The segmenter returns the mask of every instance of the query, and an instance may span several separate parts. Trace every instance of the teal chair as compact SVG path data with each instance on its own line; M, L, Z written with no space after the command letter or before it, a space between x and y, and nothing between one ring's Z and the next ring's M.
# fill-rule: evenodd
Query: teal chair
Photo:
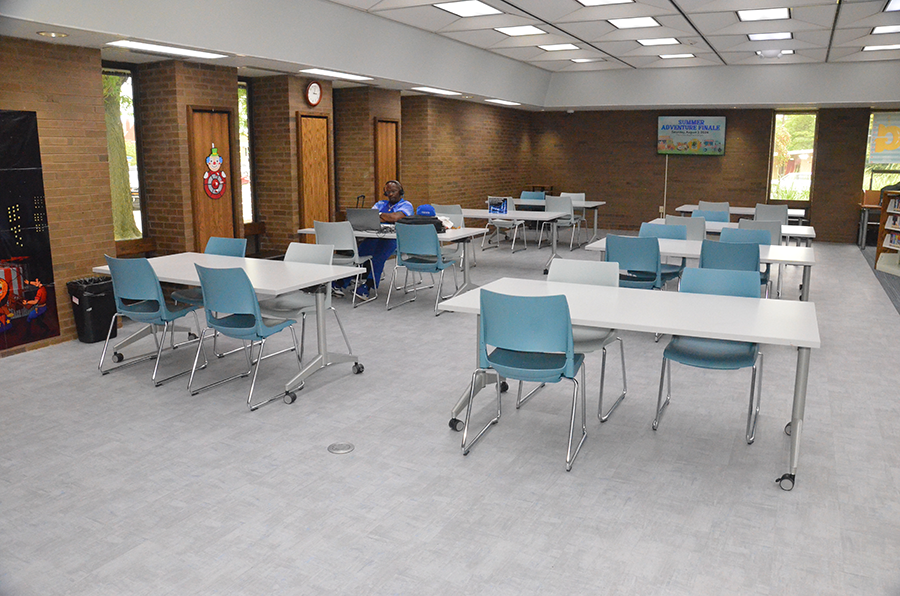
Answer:
M171 306L167 305L157 276L147 258L121 259L105 256L111 274L117 313L113 315L98 366L101 373L105 374L136 363L152 359L156 360L151 377L156 387L167 381L190 372L186 370L157 381L161 355L166 343L166 335L169 333L171 348L174 349L192 341L197 341L195 336L188 335L188 341L177 344L174 341L174 322L192 312L199 332L199 322L195 312L198 306L185 304ZM148 325L156 344L156 351L133 357L126 362L123 355L115 350L113 357L114 362L125 362L111 369L103 369L111 335L119 317L126 317L137 322ZM161 337L157 335L157 327L162 327Z
M517 409L531 398L546 383L556 383L565 378L573 382L573 391L568 445L565 470L569 471L586 437L584 354L575 353L571 321L566 297L561 295L528 297L507 295L481 290L480 294L479 343L479 367L473 374L462 439L462 454L467 455L472 447L501 416L500 379L505 378L519 380L516 405ZM471 441L467 442L477 375L496 375L496 400L497 414ZM573 450L576 415L578 405L579 383L576 374L581 369L581 438ZM522 391L524 382L535 382L541 384L523 398Z
M757 343L679 336L674 336L664 350L655 419L652 424L653 431L657 430L662 416L671 399L671 361L690 366L707 369L730 370L752 367L750 395L746 433L747 444L753 444L760 405L763 359ZM690 268L683 273L680 292L734 296L759 299L758 277L755 272L712 269L700 269ZM663 397L664 383L669 379L664 402ZM757 388L757 375L760 380Z
M524 200L541 201L545 200L547 194L543 191L522 191L520 195L520 200Z
M703 218L708 222L730 222L730 215L728 211L721 211L699 210L700 209L693 211L691 217L698 218Z
M663 284L658 239L645 237L621 236L609 234L606 238L605 261L618 263L620 271L619 285L623 287L650 289L661 288Z
M758 246L767 245L771 245L772 240L770 231L766 229L732 228L727 228L722 230L720 238L720 243L750 243ZM766 290L765 295L768 299L770 292L770 264L767 263L760 271L760 284L765 286ZM774 224L778 222L771 222Z
M253 403L252 398L267 339L286 328L290 328L299 369L300 360L297 340L293 325L297 322L293 319L263 320L255 291L245 271L240 268L215 269L195 265L200 280L206 314L207 326L201 336L188 385L188 390L192 395L227 382L253 374L247 401L248 406L251 411L282 397L286 403L292 403L297 398L293 392L283 392L259 402ZM200 355L203 350L203 340L210 331L245 342L243 350L247 359L248 369L244 372L194 389L193 385ZM257 358L252 358L253 345L258 345Z
M639 237L650 237L681 240L687 240L687 227L683 225L657 224L646 222L641 224L639 232ZM661 274L663 285L673 279L679 279L686 265L686 259L682 258L681 264L675 264L661 263Z
M704 240L701 245L701 249L699 267L707 269L721 269L730 270L753 271L759 275L760 268L759 245L755 243L738 243Z
M437 307L440 300L450 298L441 294L443 286L444 272L447 268L451 268L454 276L454 281L457 289L456 271L453 266L458 260L444 258L436 230L432 225L406 225L398 222L395 226L397 237L397 261L393 272L385 309L390 310L395 307L417 300L418 284L412 286L413 297L391 307L391 297L396 279L398 269L403 266L407 272L407 279L402 288L405 293L409 293L408 272L440 274L440 279L437 289L434 307L435 317L442 313Z
M207 254L212 254L225 256L244 257L246 253L246 248L247 242L246 238L209 237L204 252ZM176 290L171 293L171 298L177 303L194 305L199 306L203 304L203 300L202 293L199 287L193 287Z

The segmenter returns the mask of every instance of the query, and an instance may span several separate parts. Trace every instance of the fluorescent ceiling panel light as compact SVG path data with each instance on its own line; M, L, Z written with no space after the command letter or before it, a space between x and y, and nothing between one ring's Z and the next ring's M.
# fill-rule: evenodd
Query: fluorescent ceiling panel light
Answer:
M750 41L763 41L784 40L788 40L792 39L792 33L788 32L780 32L778 33L771 33L749 34L748 37Z
M888 26L878 26L873 28L872 33L876 35L879 34L896 33L900 32L900 25L890 25Z
M411 90L417 91L436 94L440 95L455 96L462 95L457 92L440 89L428 87L415 87Z
M483 3L478 0L465 0L461 1L434 4L433 6L464 18L480 16L502 14L502 11Z
M896 50L900 49L900 44L891 44L889 45L867 46L863 47L863 51L877 51L892 50Z
M226 58L226 55L192 50L161 45L127 40L119 40L121 41L110 42L106 44L111 46L122 47L136 50L180 56L198 58L213 59Z
M779 57L785 55L794 55L794 50L786 49L788 50L761 50L755 52L759 57L770 58Z
M680 44L676 38L658 38L656 39L641 39L635 40L640 44L644 46L674 45Z
M370 81L375 79L370 77L345 73L323 69L315 68L300 70L301 73L333 78L344 79L354 81Z
M578 64L582 63L601 62L605 61L604 59L600 58L574 58L570 60L574 63L578 63Z
M790 10L787 8L771 8L767 9L745 10L736 11L740 21L744 22L763 21L773 20L790 19Z
M608 19L608 22L618 29L644 28L651 27L657 27L661 25L652 17L637 17L634 18Z
M495 28L495 30L509 36L522 36L531 35L546 34L546 32L532 25L528 25L524 26L504 27Z
M550 52L554 51L575 50L581 49L579 47L573 44L569 43L559 43L561 44L541 45L537 46L542 50Z
M884 10L887 12L896 11L900 11L900 0L890 0L886 6Z
M662 59L670 59L689 58L693 58L696 56L691 53L684 53L682 54L674 54L658 55Z
M500 105L509 106L517 106L521 105L520 103L499 99L487 99L484 101Z
M590 7L592 6L609 5L631 3L635 0L578 0L578 2L584 6Z

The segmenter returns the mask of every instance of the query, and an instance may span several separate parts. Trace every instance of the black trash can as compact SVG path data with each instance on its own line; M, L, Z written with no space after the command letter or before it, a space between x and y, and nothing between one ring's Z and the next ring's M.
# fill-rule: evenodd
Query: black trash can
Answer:
M111 320L116 311L113 288L111 278L96 277L70 281L66 284L71 299L76 327L79 340L86 343L93 343L105 340ZM116 337L117 330L114 326L111 337Z

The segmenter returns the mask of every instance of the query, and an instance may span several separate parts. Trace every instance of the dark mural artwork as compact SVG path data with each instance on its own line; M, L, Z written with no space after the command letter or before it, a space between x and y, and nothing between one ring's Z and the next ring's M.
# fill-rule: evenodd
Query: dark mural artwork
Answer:
M44 193L36 114L32 112L0 110L0 351L43 339L60 335L55 293L49 233Z

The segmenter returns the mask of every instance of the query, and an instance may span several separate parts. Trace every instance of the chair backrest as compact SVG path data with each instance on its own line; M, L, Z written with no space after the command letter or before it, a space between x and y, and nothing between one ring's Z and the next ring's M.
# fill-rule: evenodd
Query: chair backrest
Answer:
M703 218L707 221L724 222L730 222L730 214L726 211L702 210L699 209L692 212L692 217L697 218Z
M647 279L634 279L634 275L620 278L620 286L627 287L646 288L661 287L661 264L658 238L644 238L629 236L606 235L606 261L617 262L620 270L644 273Z
M240 268L208 268L195 264L201 285L208 326L232 337L244 338L258 335L257 331L262 320L257 296L245 271ZM235 317L229 317L227 325L221 322L229 315L240 315Z
M441 205L435 204L433 206L437 215L449 218L454 227L460 228L464 227L464 218L462 214L462 208L459 204L453 205ZM508 201L508 207L510 202L512 201Z
M355 257L357 254L357 245L352 226L349 221L335 222L326 222L314 221L314 227L316 235L316 244L332 245L335 251L352 251Z
M480 290L480 316L479 359L482 369L490 366L487 350L488 345L519 352L547 354L558 353L567 355L564 376L574 378L575 373L574 346L569 308L565 296L514 296Z
M771 239L771 244L778 245L782 243L782 222L773 220L762 220L740 219L738 223L739 229L758 230L765 230L769 231Z
M701 217L687 217L670 215L666 215L665 219L666 225L683 225L686 229L686 240L702 240L706 239L706 235L705 218Z
M672 239L687 240L687 228L683 225L657 224L645 222L641 224L639 232L639 237L648 237Z
M704 240L701 246L699 268L753 271L757 273L757 285L759 285L759 273L760 267L759 244L739 242L738 243Z
M698 210L719 211L723 211L730 214L730 206L728 202L713 202L700 200L698 203Z
M404 265L410 256L426 256L436 258L438 264L442 263L442 255L436 229L430 225L412 225L397 223L395 227L397 238L397 252L398 264Z
M551 261L548 273L547 280L552 281L575 283L590 285L618 287L619 283L619 264L615 262L556 258Z
M545 199L545 191L522 191L520 197L521 200L537 200L541 201Z
M104 255L111 274L115 300L117 308L120 312L127 310L124 300L131 301L143 301L156 302L157 308L155 312L160 313L165 306L164 297L157 275L146 258L120 259ZM147 314L152 314L152 310Z
M764 204L756 204L755 208L754 217L755 220L770 221L779 221L783 226L788 224L788 205Z
M549 212L562 212L568 214L568 218L571 219L574 215L574 210L571 197L562 196L547 196L545 202L545 210Z
M743 242L750 243L755 243L759 245L771 245L771 235L769 230L763 229L726 228L722 230L720 237L720 242L727 243Z
M207 242L204 253L227 256L244 257L246 253L246 248L247 242L246 238L210 237Z
M573 201L586 201L586 193L574 193L560 192L558 196L564 197L568 197Z
M324 244L312 244L296 242L290 243L284 256L284 262L295 262L315 264L332 265L333 261L333 246Z
M759 276L756 272L716 269L707 269L689 268L684 271L678 291L682 292L760 298L760 281Z

